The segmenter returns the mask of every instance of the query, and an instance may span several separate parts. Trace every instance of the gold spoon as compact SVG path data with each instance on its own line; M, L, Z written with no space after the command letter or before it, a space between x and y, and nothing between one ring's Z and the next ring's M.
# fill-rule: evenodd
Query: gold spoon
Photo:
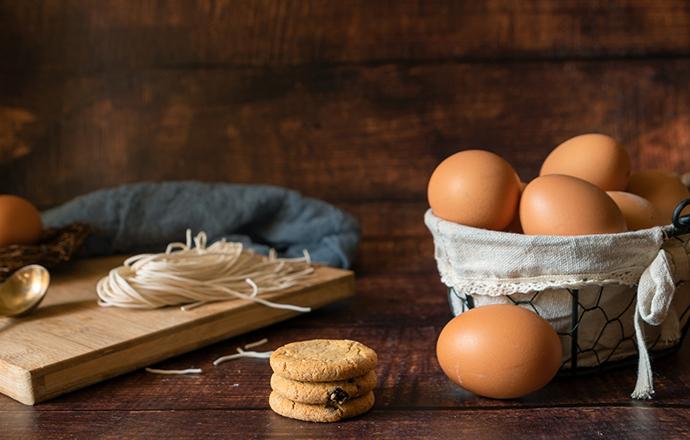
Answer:
M43 299L49 286L50 278L48 270L42 266L38 265L28 265L18 270L0 285L0 316L15 316L27 313L37 307Z

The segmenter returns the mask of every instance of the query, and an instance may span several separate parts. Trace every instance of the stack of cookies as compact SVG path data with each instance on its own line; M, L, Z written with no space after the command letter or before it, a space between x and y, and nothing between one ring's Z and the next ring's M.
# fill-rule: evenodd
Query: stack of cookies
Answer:
M270 407L278 414L295 419L314 422L335 422L367 412L375 404L373 391L377 381L375 371L378 356L372 349L356 341L319 339L291 343L283 346L274 351L269 361L274 373L271 378L271 392L269 400Z

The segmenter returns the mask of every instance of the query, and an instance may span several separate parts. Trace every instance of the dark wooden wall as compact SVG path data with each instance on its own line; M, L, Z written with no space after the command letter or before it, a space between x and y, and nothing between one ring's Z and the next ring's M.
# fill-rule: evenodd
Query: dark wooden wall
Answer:
M365 237L357 266L362 270L435 271L430 237L422 224L427 180L437 161L465 146L492 149L510 160L525 180L534 176L544 155L561 140L584 131L603 131L626 143L636 167L659 167L680 171L690 171L690 1L606 1L376 1L234 1L216 0L136 1L0 0L0 190L26 196L45 208L84 192L125 182L174 179L269 183L287 186L334 203L361 218Z

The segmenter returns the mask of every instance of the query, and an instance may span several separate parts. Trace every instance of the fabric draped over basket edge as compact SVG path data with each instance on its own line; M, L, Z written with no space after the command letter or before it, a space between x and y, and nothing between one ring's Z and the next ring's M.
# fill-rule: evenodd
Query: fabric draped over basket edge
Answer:
M681 240L667 239L667 227L659 227L633 232L572 237L532 236L484 230L461 225L438 218L429 209L425 214L425 223L433 235L435 246L435 256L442 281L447 286L471 295L499 296L562 288L577 288L595 285L620 284L632 287L637 285L637 305L634 316L634 326L639 356L637 382L631 397L638 399L649 399L654 393L651 366L641 321L661 328L662 338L679 338L679 319L675 312L669 314L677 283L690 280L689 250Z

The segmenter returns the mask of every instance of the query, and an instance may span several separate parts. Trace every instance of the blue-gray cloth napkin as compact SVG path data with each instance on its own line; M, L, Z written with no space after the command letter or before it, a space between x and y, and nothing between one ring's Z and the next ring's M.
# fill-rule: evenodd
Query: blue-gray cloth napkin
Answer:
M45 226L57 227L76 222L89 224L94 230L84 245L80 255L91 256L148 252L163 252L168 242L185 241L185 231L189 227L194 235L202 230L207 234L209 243L222 238L232 241L240 241L258 252L265 253L272 247L283 257L301 257L305 248L310 254L312 261L336 267L347 268L351 265L360 238L359 223L350 215L322 201L306 197L292 190L268 185L250 185L185 181L175 182L130 184L89 193L43 213Z

